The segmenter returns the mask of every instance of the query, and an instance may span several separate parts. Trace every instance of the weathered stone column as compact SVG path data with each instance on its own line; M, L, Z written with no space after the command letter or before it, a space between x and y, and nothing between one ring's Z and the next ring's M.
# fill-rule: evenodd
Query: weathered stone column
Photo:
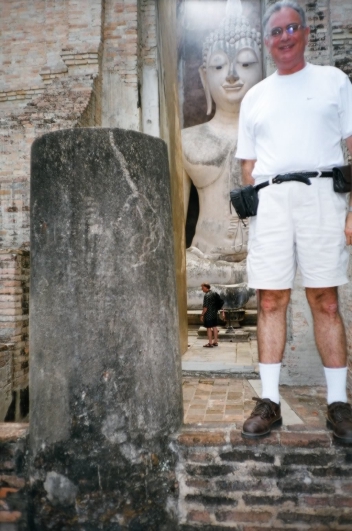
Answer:
M182 423L181 377L170 195L170 182L166 147L163 141L143 134L117 129L76 129L50 133L35 141L32 148L31 219L32 272L31 278L30 341L31 366L30 371L30 457L31 494L35 529L110 529L176 529L172 509L175 492L174 456L169 446L169 437Z

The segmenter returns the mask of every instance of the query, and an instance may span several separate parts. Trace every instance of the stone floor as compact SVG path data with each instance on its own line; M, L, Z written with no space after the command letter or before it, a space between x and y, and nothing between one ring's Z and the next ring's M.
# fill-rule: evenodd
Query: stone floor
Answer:
M182 368L184 372L203 372L236 373L258 373L258 363L257 340L252 340L241 342L219 342L219 346L214 348L204 348L204 344L208 342L206 337L199 338L197 334L197 328L189 330L188 342L189 348L182 358Z
M184 423L202 425L210 423L233 423L235 428L240 428L244 420L249 414L254 406L253 396L260 396L260 381L243 378L225 377L187 377L183 378L184 412ZM280 386L283 421L283 426L295 426L297 430L320 430L325 428L325 387L296 387Z

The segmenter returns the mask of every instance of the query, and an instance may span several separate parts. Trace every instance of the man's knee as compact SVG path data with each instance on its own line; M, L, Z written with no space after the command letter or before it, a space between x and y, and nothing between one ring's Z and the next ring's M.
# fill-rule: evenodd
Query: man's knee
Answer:
M290 299L290 290L259 290L259 303L260 311L263 311L265 313L271 313L283 311L285 312Z
M338 302L338 296L336 288L324 288L320 289L310 288L306 290L307 296L308 301L313 312L317 311L318 312L333 316L335 316L339 313Z

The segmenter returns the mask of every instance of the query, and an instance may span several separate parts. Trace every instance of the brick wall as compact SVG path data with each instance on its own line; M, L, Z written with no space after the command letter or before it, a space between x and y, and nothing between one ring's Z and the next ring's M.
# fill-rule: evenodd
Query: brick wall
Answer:
M28 401L28 358L29 220L29 202L30 150L34 139L45 133L65 128L101 125L102 58L103 0L90 0L89 4L74 0L59 2L52 0L15 0L11 2L0 2L1 65L0 94L0 242L1 246L0 261L0 395L1 402L0 420L17 420L27 413L23 402ZM10 386L7 378L10 373L12 381Z
M1 341L0 348L0 423L4 420L19 420L28 414L28 376L29 364L28 331L29 278L29 252L24 250L0 250L0 329Z
M256 441L242 439L238 430L224 429L202 430L190 427L179 435L178 440L180 461L177 472L180 490L179 509L180 530L185 531L206 530L260 531L264 529L277 530L316 530L320 529L349 530L352 525L352 486L351 477L352 451L347 447L335 446L329 433L317 432L282 431L274 433L261 444Z
M351 59L352 47L352 4L348 1L338 1L334 0L331 4L331 28L332 50L332 56L333 64L343 70L348 75L352 82L352 63Z
M29 160L31 144L36 137L46 132L62 128L101 124L101 80L99 74L101 68L102 52L101 36L102 30L102 0L93 0L83 9L79 2L71 0L65 2L33 0L18 0L0 3L0 19L2 74L0 84L0 183L2 227L0 235L2 247L14 249L29 247Z
M138 5L137 0L127 0L121 1L105 0L105 21L103 33L104 48L102 77L103 81L103 106L102 125L109 127L120 127L140 131L140 99L138 83Z

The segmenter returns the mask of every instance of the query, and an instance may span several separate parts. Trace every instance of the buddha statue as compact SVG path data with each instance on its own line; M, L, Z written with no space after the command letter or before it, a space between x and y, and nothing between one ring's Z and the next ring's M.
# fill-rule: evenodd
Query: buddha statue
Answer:
M191 182L196 186L199 200L199 214L191 246L187 251L187 283L189 291L200 286L203 281L221 285L236 284L245 280L245 266L243 262L247 254L248 229L239 219L234 210L230 211L229 198L230 189L241 186L241 171L239 162L234 157L237 142L239 109L242 100L247 91L262 78L261 53L261 36L242 14L241 0L227 0L226 17L218 29L208 36L203 45L203 62L199 71L207 102L207 115L211 113L213 100L216 108L214 117L208 122L182 130L185 202L187 214ZM194 308L194 304L189 304L189 308Z

